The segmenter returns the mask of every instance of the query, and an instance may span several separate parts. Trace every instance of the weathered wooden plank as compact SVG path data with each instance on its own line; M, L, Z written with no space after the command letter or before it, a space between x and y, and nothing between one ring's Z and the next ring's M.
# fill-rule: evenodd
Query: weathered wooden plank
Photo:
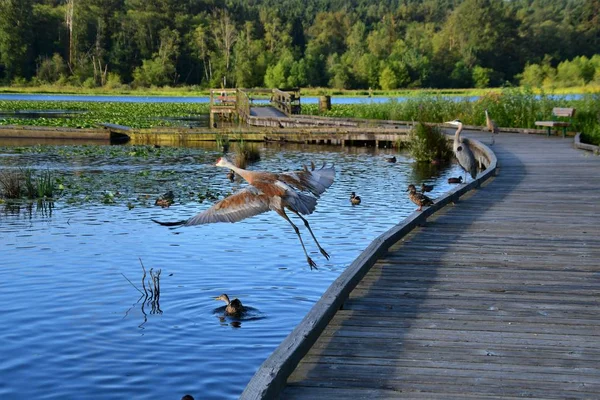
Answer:
M389 248L355 286L346 300L291 375L280 398L337 398L352 396L375 398L448 398L525 397L548 398L600 398L600 317L598 313L600 277L597 261L600 257L600 181L600 163L597 158L583 157L562 139L500 134L494 147L500 161L498 176L441 210ZM562 164L560 174L555 173L558 164Z

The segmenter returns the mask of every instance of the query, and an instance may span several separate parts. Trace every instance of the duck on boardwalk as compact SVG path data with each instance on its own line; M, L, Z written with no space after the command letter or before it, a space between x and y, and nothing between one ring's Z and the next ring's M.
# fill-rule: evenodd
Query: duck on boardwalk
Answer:
M361 198L354 193L356 192L352 192L350 197L350 201L352 204L353 205L359 205L361 202Z
M232 316L240 316L244 311L244 307L239 299L236 298L230 301L230 300L227 294L222 294L214 299L216 300L221 300L226 302L227 304L225 311L226 314Z
M164 194L160 196L156 199L155 204L164 208L168 207L173 204L174 200L174 196L173 191L170 190Z
M462 177L452 177L448 178L448 183L453 184L458 184L462 183L463 179Z
M396 163L397 161L396 157L394 156L390 157L386 157L386 161L390 163Z
M408 187L407 192L409 192L409 197L412 202L419 206L419 208L415 211L420 211L422 210L422 206L430 206L434 204L432 200L428 197L422 193L418 193L416 189L415 185L411 184Z
M424 183L422 183L421 187L421 191L422 193L429 192L433 190L434 185L427 185Z

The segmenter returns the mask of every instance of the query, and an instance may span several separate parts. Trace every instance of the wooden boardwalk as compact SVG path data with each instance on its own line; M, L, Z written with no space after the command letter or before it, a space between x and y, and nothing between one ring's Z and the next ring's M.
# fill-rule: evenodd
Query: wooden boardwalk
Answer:
M281 399L348 399L432 398L445 399L493 398L600 399L600 157L572 148L570 139L502 133L492 148L498 158L498 175L454 205L447 206L430 218L426 226L417 228L379 260L357 286L289 378ZM490 134L466 134L488 143Z

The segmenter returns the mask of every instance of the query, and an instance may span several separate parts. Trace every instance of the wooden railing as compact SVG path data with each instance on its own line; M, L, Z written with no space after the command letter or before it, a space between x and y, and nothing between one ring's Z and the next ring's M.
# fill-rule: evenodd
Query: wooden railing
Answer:
M237 105L237 109L238 115L241 121L246 122L250 116L251 101L247 92L240 88L237 92L237 98L238 100Z
M271 100L271 104L276 108L283 112L288 116L296 114L300 114L301 110L299 89L294 89L285 91L278 89L273 89L272 94Z

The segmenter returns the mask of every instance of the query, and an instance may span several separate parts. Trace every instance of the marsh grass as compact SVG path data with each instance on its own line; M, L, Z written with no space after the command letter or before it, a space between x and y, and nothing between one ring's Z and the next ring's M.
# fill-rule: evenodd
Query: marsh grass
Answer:
M243 140L241 137L236 148L236 152L235 163L237 167L246 169L247 165L260 160L260 151L254 146Z
M331 109L320 115L335 117L375 119L386 119L411 122L418 121L440 123L458 118L467 125L485 126L485 110L487 109L491 117L500 127L515 128L536 128L535 121L546 120L551 117L552 107L572 107L576 109L571 130L578 132L585 132L584 139L596 143L600 142L600 93L584 93L580 99L568 99L545 92L541 89L525 88L505 88L501 90L489 90L475 99L466 96L460 97L437 94L418 94L401 101L394 99L384 103L352 104L334 104ZM319 114L318 105L303 105L303 114Z
M216 144L218 148L220 148L223 152L227 152L229 150L230 144L229 138L227 134L217 133L215 137L216 139Z
M4 198L11 199L16 199L21 197L22 189L22 175L18 171L10 170L0 171L0 186L2 189L2 193L0 193Z
M30 199L45 199L52 198L56 190L56 181L51 171L47 170L42 172L39 176L35 177L31 169L23 169L21 172L21 176L24 182L25 192L26 196Z
M420 121L411 131L409 134L410 139L408 149L412 157L419 162L445 162L449 160L452 154L446 137L437 126L427 125Z

